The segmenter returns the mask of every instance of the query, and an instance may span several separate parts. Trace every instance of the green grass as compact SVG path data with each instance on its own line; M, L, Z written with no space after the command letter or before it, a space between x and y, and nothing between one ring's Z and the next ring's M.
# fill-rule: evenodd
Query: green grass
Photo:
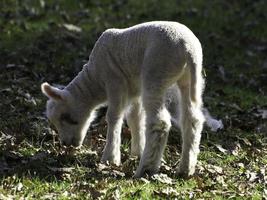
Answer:
M153 0L141 1L106 0L102 1L58 1L2 0L0 4L0 170L0 199L98 199L267 199L267 177L266 173L267 159L267 122L261 115L261 110L267 108L267 72L266 68L267 28L264 24L267 20L267 3L263 0L254 1L250 0L229 2L225 1L209 1L199 0L178 2L174 0L164 1ZM172 130L167 148L164 154L164 164L159 172L167 175L167 182L162 178L155 179L148 178L137 180L131 179L139 161L129 158L129 137L126 132L123 133L122 157L123 163L120 167L109 166L103 169L99 162L104 145L103 128L94 129L90 142L86 137L85 146L75 155L69 155L59 148L57 137L44 116L46 98L40 93L40 84L45 81L65 85L78 73L85 62L97 38L108 27L124 27L151 20L173 20L186 24L197 36L203 45L206 80L204 103L212 114L223 121L224 129L214 134L205 127L202 135L201 150L195 176L187 180L175 176L175 168L180 157L181 142L177 133ZM74 32L66 29L62 24L73 24L81 28L82 32ZM89 152L89 143L93 148Z

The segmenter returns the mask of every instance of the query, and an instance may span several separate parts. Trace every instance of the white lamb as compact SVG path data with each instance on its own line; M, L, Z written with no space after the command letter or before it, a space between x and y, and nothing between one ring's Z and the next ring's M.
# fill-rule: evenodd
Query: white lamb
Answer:
M49 99L47 103L47 117L56 126L62 144L68 146L78 146L82 145L85 135L94 116L94 111L100 104L107 103L108 107L106 118L108 125L107 140L102 159L103 163L107 161L119 165L121 161L120 151L121 135L121 128L125 114L132 133L131 154L142 156L139 165L135 173L135 177L142 177L144 173L153 174L158 171L171 124L171 117L166 108L165 100L167 91L172 85L177 85L181 91L179 125L181 129L183 142L181 159L177 171L179 175L189 176L194 173L199 151L199 146L204 119L202 112L202 96L204 81L202 77L202 50L200 42L194 34L185 26L176 22L169 22L157 21L140 24L126 29L108 29L99 38L92 51L88 62L80 73L62 90L53 87L44 82L41 87L43 92Z

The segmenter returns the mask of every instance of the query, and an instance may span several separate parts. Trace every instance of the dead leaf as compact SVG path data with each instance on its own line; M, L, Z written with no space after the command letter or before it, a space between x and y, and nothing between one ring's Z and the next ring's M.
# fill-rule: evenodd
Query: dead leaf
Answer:
M98 163L100 164L97 164L97 171L98 171L104 175L108 175L116 177L124 177L125 175L125 173L120 170L122 169L118 166L114 165L108 165L108 162L107 165L102 163Z
M248 169L246 172L246 176L249 181L250 182L254 182L258 179L257 174L257 173L249 171Z
M202 190L205 186L205 184L203 178L199 177L200 176L195 176L194 179L196 180L198 187L198 188Z
M42 197L42 199L46 200L49 199L55 199L56 195L55 193L50 193L48 194L44 194Z
M6 93L12 92L12 89L10 88L4 88L0 90L0 93L3 93L8 92Z
M120 189L117 185L114 190L113 188L112 191L111 195L110 195L104 198L106 198L110 200L120 200L121 199L120 194Z
M151 182L147 179L143 177L139 179L141 180L139 181L145 182L143 183L147 184Z
M75 25L71 24L63 24L62 26L68 30L69 31L76 32L80 32L83 30L81 28Z
M241 148L241 146L239 142L236 142L234 147L233 145L233 148L230 150L231 152L234 156L238 156L239 152Z
M203 167L210 173L213 174L223 174L223 168L222 167L208 164Z
M101 197L102 197L106 194L106 190L98 190L94 188L89 188L90 196L91 194L92 199L101 199Z
M156 174L151 177L152 180L155 180L161 183L168 184L173 184L173 180L169 177L168 178L167 174L165 174L159 173L161 174Z
M243 183L240 183L238 186L239 194L242 198L243 197L246 195L244 194L249 195L246 190L247 188L247 184Z
M260 170L259 177L264 181L262 182L267 183L267 178L266 169L265 168L261 168Z
M163 198L168 198L166 199L173 198L174 198L179 196L179 194L175 189L171 187L167 187L167 188L162 189L164 190L155 191L153 192L154 194Z
M168 165L166 164L168 163L164 162L162 163L160 168L162 172L167 173L167 172L171 172L172 169L173 168Z
M224 177L219 175L220 176L216 176L216 181L222 185L223 187L227 187L227 184L225 182Z
M243 111L240 107L240 106L235 103L231 104L229 104L229 107L234 109L240 112L244 112Z
M245 165L244 167L244 163L237 163L237 166L241 168L242 169L244 169Z
M16 186L16 191L21 191L23 187L23 184L22 183L18 183Z
M62 196L67 197L73 196L72 195L70 192L66 191L65 190L62 194Z
M214 144L215 147L221 152L225 154L229 153L227 152L229 151L221 146L223 145L218 144Z
M63 168L51 167L47 166L47 168L53 172L66 173L70 173L76 168L72 167L61 167Z
M124 177L125 175L125 173L117 170L111 170L110 173L111 176L118 177Z
M0 193L0 199L3 200L8 200L15 199L15 197L11 195L7 195L7 196L3 194Z
M259 110L260 115L262 118L263 119L267 119L267 110L263 109L259 109L258 112Z
M12 68L16 67L16 64L10 64L12 63L8 64L7 63L6 68Z
M102 163L98 163L100 164L97 164L97 168L100 172L101 171L108 168L108 166Z
M250 146L252 146L251 142L246 138L242 138L238 136L236 137L247 145Z

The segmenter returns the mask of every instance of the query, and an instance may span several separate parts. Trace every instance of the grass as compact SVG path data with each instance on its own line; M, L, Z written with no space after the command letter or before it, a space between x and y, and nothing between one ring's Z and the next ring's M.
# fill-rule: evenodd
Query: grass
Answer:
M173 0L165 1L150 0L144 1L105 0L101 1L56 1L2 0L0 4L0 118L0 199L204 199L267 199L267 177L266 173L267 159L267 122L262 112L267 106L267 72L266 68L267 28L264 24L267 19L266 11L267 5L264 0L252 1L248 0L231 2L223 1L207 1L201 0L177 2ZM150 20L174 20L185 24L192 29L202 43L204 52L204 64L206 76L206 88L204 98L205 105L212 114L223 121L224 129L214 134L206 126L202 134L201 151L195 177L187 180L175 176L174 170L180 157L180 139L176 131L171 132L167 148L164 154L164 163L158 177L133 180L132 176L138 162L129 158L129 137L126 130L123 134L122 156L123 162L121 167L110 166L106 167L99 164L100 156L104 146L105 126L101 125L92 131L91 141L87 138L81 150L74 155L69 155L59 148L57 137L44 116L46 98L40 93L40 84L45 81L66 85L78 72L85 63L97 37L108 27L124 27ZM81 28L81 32L72 31L64 27L64 24L72 24ZM89 144L93 147L89 151Z

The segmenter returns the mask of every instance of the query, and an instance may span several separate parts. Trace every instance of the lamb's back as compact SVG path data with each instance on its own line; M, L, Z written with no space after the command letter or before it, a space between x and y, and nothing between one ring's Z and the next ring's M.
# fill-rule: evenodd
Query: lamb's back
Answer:
M101 76L103 80L108 79L114 74L114 77L122 77L119 79L127 79L127 82L139 82L142 67L147 67L143 65L145 56L149 57L149 51L154 51L152 59L156 56L162 60L166 59L171 60L172 64L179 63L184 63L186 55L185 54L193 49L194 43L199 42L192 32L185 26L176 22L154 21L156 22L149 22L122 29L118 29L114 28L106 30L97 41L91 56L91 59L95 66L98 76Z

